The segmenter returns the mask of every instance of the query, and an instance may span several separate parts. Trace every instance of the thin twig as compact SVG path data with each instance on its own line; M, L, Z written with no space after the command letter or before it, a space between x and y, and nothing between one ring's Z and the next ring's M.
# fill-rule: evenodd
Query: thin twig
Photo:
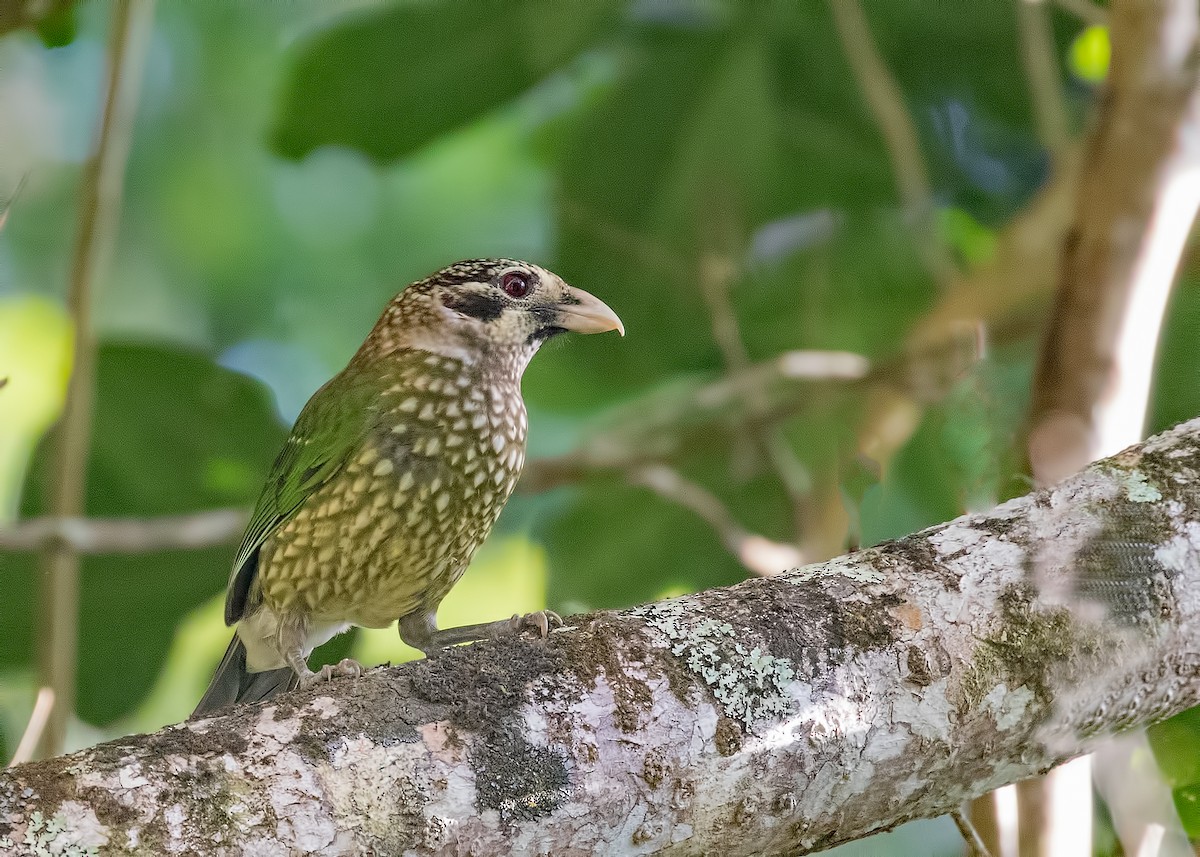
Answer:
M1021 56L1034 110L1035 126L1042 145L1056 157L1066 150L1070 142L1069 122L1063 98L1062 83L1046 0L1017 0L1017 16Z
M9 767L24 763L32 759L36 748L40 742L54 706L55 700L55 692L49 687L42 687L38 691L32 713L12 758L8 763Z
M663 465L654 465L631 471L627 476L630 482L650 489L660 496L694 512L714 529L724 545L749 571L758 576L769 577L804 564L801 554L794 546L781 543L748 531L740 525L720 499L703 487L687 479L673 469Z
M0 550L23 551L39 551L54 543L64 545L74 552L83 555L108 554L133 554L169 550L197 549L230 543L240 536L248 518L247 510L229 508L184 515L149 518L57 518L48 516L28 519L0 529Z
M967 845L973 857L991 857L991 853L986 846L974 825L961 810L950 814Z
M0 230L2 230L6 224L9 216L14 205L25 185L28 177L28 173L24 173L13 191L0 207Z
M737 268L727 257L719 255L708 255L700 261L698 279L702 296L709 312L714 340L722 354L727 369L734 371L744 370L751 362L730 297L730 286L736 275Z
M652 394L621 409L622 415L565 455L527 461L520 484L522 492L542 491L578 481L592 473L622 471L675 456L690 437L698 433L711 439L715 427L726 431L774 421L800 409L807 398L797 386L798 382L860 382L872 376L872 364L862 355L845 352L792 351L702 385L682 395ZM753 404L762 401L763 390L771 391L763 408L756 409ZM781 393L773 389L778 386L790 388Z
M101 123L95 152L86 165L82 181L78 228L73 254L67 302L75 331L73 361L64 412L55 432L51 469L51 512L57 517L74 518L83 512L94 391L95 345L91 323L91 304L96 281L106 267L114 245L143 62L152 22L153 0L119 0L114 5L107 53L108 67ZM40 646L39 666L42 683L54 691L56 701L39 748L40 755L55 755L62 749L67 721L74 708L78 622L79 557L69 546L60 543L49 546L43 558L39 604Z
M859 0L829 0L829 6L843 51L886 145L901 202L911 222L920 232L919 248L930 273L943 285L955 274L955 265L935 229L931 186L916 127L905 103L903 92L891 74L877 48Z

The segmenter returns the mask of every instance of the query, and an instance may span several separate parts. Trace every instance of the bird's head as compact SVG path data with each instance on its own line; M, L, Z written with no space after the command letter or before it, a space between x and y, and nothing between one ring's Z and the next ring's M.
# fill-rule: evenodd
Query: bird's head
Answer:
M490 355L505 355L515 360L521 369L543 341L561 332L597 333L613 330L625 334L621 320L605 303L588 293L565 283L559 276L537 265L508 258L460 261L410 285L393 299L372 336L402 346L473 358Z

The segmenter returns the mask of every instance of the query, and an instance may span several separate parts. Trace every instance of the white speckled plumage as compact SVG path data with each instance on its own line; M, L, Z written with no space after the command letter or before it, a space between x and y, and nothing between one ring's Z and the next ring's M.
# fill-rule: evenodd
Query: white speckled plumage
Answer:
M459 579L514 488L523 462L526 438L524 408L517 377L510 372L493 374L485 363L468 366L450 356L436 362L417 351L394 358L389 390L380 401L385 425L369 439L358 457L313 495L310 502L263 544L259 576L264 605L276 611L300 608L316 623L341 620L365 627L384 627L399 617L438 603ZM453 445L445 441L456 424L450 404L462 407L460 400L442 395L426 382L426 395L434 394L414 416L403 391L418 387L417 379L450 381L447 389L460 390L454 380L467 376L470 389L483 390L487 406L518 430L510 432L487 421L460 428ZM494 485L493 491L478 492L476 478ZM308 548L319 542L329 552L326 557Z
M524 462L527 420L519 384L525 367L547 337L569 329L584 333L623 329L609 307L537 265L504 259L460 262L410 286L392 300L348 366L317 392L305 407L272 470L235 561L226 601L226 621L238 624L237 635L198 711L245 698L266 698L287 683L246 681L247 675L286 668L302 681L315 678L305 662L310 650L347 626L383 627L400 618L401 636L424 650L468 640L486 626L438 631L435 620L437 605L460 577L494 524L515 485ZM226 670L234 672L232 689L219 690Z

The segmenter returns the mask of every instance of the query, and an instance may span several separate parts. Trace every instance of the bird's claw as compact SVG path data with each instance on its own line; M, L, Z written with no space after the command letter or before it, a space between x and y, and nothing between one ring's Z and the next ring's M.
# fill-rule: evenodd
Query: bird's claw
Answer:
M331 681L335 678L342 677L349 677L356 678L360 677L364 669L357 661L349 658L344 658L336 664L326 664L318 670L300 678L300 687L306 688L314 685Z
M525 631L533 631L542 639L547 638L551 630L563 626L563 620L556 612L549 610L542 610L522 615L516 614L509 620L514 634L519 634Z

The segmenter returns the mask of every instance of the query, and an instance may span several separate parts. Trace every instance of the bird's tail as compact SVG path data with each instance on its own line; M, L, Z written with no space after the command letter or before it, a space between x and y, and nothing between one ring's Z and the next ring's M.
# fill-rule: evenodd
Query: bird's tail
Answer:
M298 686L298 677L290 667L252 673L247 670L246 649L239 636L235 634L206 691L192 714L193 718L235 703L262 701Z

